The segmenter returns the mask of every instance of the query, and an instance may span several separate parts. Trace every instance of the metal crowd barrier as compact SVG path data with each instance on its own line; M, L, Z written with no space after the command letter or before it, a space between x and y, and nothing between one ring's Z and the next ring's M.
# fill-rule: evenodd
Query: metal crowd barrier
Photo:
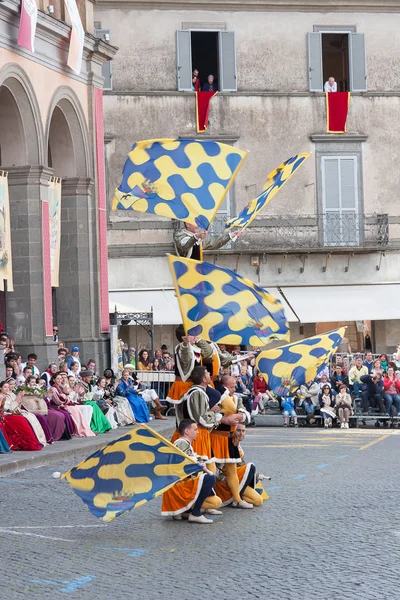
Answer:
M172 371L137 371L137 377L139 381L147 387L155 390L160 400L164 400L167 398L169 390L172 384L175 380L175 373Z

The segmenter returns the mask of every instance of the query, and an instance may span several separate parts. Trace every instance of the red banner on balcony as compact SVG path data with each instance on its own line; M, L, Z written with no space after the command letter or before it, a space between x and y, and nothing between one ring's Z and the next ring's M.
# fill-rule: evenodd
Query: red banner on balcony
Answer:
M211 98L217 94L217 92L206 92L200 91L196 93L196 120L197 132L200 133L206 131L208 125L209 109L210 102Z
M350 92L326 92L326 99L327 123L327 132L339 134L342 133L346 133L347 117L350 100Z

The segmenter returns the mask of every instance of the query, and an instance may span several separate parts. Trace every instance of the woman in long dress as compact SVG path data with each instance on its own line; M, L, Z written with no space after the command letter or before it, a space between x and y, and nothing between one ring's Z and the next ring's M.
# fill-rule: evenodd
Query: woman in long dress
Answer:
M32 413L35 416L41 427L45 435L46 440L47 444L50 444L54 441L52 433L48 423L47 415ZM16 379L10 378L6 380L9 384L10 393L14 393L16 385ZM37 387L36 378L33 376L26 381L26 385L33 388ZM21 403L21 408L25 409L24 404L23 406L23 399Z
M76 384L75 389L79 397L79 401L86 405L91 406L93 410L92 419L90 425L92 430L97 433L104 433L110 430L111 426L109 422L94 399L93 400L94 394L91 384L85 384L82 380ZM93 376L93 371L83 371L79 374L83 377L86 373L86 377Z
M73 421L76 429L76 434L80 437L86 437L93 436L96 434L90 429L90 425L85 420L82 412L79 407L70 403L69 396L70 390L68 386L63 385L63 376L58 372L52 379L52 385L50 389L51 395L51 403L59 409L69 414Z
M131 425L135 423L134 415L131 407L127 399L124 397L116 395L115 377L112 369L106 369L104 372L104 376L106 381L105 388L105 393L112 399L116 409L116 412L119 425L122 426Z
M127 399L131 406L136 422L141 423L146 423L150 421L150 415L146 403L143 398L135 393L134 382L130 379L128 370L124 369L122 373L122 377L116 391L117 396L124 397Z
M94 393L93 399L95 400L112 427L112 429L116 429L118 426L118 421L116 411L111 397L108 392L105 388L106 384L106 380L105 377L99 377L96 384L93 389Z
M14 414L19 414L25 418L29 423L38 441L43 447L47 445L47 442L45 434L35 414L29 412L22 407L24 392L20 392L19 394L15 395L13 391L10 390L10 382L6 379L9 388L4 405L4 409L6 412L10 412Z
M4 405L7 399L7 395L9 392L9 384L4 381L0 383L0 418L2 421L2 431L11 450L38 451L42 449L42 444L39 443L29 423L24 417L18 414L14 414L10 409L5 410Z
M3 432L3 424L0 416L0 454L8 453L12 452L8 444L5 436Z
M79 394L75 390L77 383L74 375L69 375L67 380L69 387L69 398L70 404L78 406L82 413L85 420L89 427L92 420L93 410L92 406L84 404L80 401Z

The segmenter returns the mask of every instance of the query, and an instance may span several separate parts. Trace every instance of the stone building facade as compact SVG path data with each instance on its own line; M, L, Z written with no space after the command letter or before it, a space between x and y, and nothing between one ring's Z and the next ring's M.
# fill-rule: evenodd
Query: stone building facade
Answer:
M116 49L94 36L93 5L89 0L81 0L78 5L85 34L82 69L78 76L66 66L71 28L61 0L38 0L39 7L34 54L17 45L20 10L20 1L4 0L0 5L0 169L8 172L14 283L14 291L0 293L1 319L10 335L16 338L20 352L35 351L39 357L39 365L44 365L57 357L57 348L52 336L52 324L58 325L60 338L69 346L76 344L81 348L82 357L108 362L109 324L107 298L107 273L104 165L102 117L102 64L115 55ZM58 288L51 288L47 271L49 243L44 226L48 213L49 182L52 176L61 178L61 256Z
M361 322L368 324L376 351L392 350L400 340L400 310L397 299L400 289L400 207L396 174L398 167L397 141L400 135L400 81L398 74L400 0L373 0L346 2L339 0L254 0L245 3L234 0L210 0L141 2L133 0L98 0L95 10L95 24L120 49L108 69L108 90L104 92L107 177L107 194L110 205L114 189L119 183L126 155L134 141L153 138L196 137L194 95L190 90L191 69L198 68L203 82L211 71L218 82L219 92L211 104L209 129L200 136L233 144L251 151L213 228L219 232L227 215L233 215L261 190L268 172L297 152L312 152L311 158L274 199L238 244L210 256L209 260L234 269L277 294L286 306L294 339L339 323L347 323L354 347L362 347ZM171 242L174 224L158 217L131 212L108 213L109 230L110 305L133 309L154 308L155 344L173 344L173 325L180 319L164 254L173 251ZM330 75L335 76L339 90L352 92L346 135L326 134L326 111L323 85ZM123 333L132 346L147 341L146 331L131 326Z

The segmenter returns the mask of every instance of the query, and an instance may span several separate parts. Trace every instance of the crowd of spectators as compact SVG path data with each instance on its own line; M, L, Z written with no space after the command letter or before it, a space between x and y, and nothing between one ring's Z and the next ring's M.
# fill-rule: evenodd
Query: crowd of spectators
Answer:
M98 373L94 359L82 360L79 347L66 348L63 342L58 342L58 359L43 370L43 365L39 365L36 353L29 353L25 360L15 348L15 342L4 331L0 336L0 346L4 353L5 375L0 384L0 453L18 450L40 451L48 445L60 440L70 440L73 436L84 437L94 436L118 427L138 422L147 422L151 420L150 412L157 419L165 419L162 413L166 408L161 403L155 390L140 381L140 370L174 369L170 354L157 348L157 357L150 363L148 351L142 350L139 354L137 364L127 363L121 374L117 375L110 369L106 369L102 375Z

